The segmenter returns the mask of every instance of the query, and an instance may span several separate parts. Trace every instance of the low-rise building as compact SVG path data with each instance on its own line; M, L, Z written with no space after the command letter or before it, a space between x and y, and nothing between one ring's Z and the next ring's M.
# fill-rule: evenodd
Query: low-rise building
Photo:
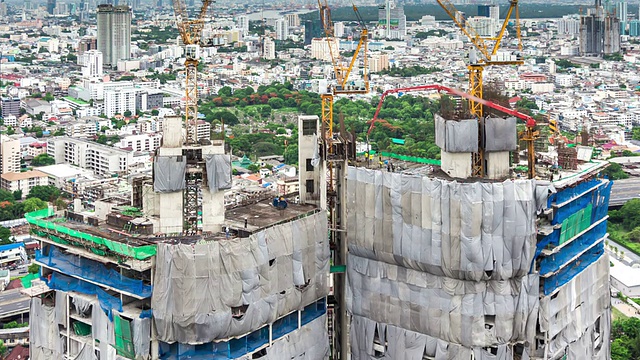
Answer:
M0 184L2 189L12 192L17 191L22 191L23 198L26 197L34 186L44 186L48 185L48 178L46 174L37 170L33 170L33 171L5 173L0 176Z

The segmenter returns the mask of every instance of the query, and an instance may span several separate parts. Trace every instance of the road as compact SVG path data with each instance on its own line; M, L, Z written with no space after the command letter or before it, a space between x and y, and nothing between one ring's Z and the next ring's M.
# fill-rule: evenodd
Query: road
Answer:
M30 304L30 298L20 292L20 289L14 289L0 292L0 318L7 316L11 316L19 314L24 312L28 312Z
M616 180L615 179L612 189L610 200L610 206L621 206L627 201L634 198L640 198L640 178L628 178L630 179Z

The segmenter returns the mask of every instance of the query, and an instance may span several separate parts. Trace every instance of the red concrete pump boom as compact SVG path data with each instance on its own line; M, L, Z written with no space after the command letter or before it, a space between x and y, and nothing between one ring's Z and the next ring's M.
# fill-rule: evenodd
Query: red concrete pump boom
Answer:
M535 136L534 129L536 125L536 121L530 116L492 102L474 96L459 90L440 85L432 84L434 85L425 85L402 88L391 89L384 92L381 97L367 133L367 140L378 119L378 116L386 96L392 94L403 92L432 91L436 91L459 96L499 111L511 116L521 119L525 124L527 128L521 139L529 142L528 150L530 153L528 157L529 167L529 177L532 178L535 176L535 168L534 170L535 157L532 151L533 147L533 141Z

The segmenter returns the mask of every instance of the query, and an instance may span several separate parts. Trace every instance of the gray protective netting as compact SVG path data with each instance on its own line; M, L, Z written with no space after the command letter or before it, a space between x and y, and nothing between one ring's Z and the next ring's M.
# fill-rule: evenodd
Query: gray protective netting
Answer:
M375 259L440 276L464 280L504 280L528 274L533 257L536 243L536 201L535 192L536 184L534 180L511 180L499 183L467 183L356 168L348 168L347 220L349 237L349 252L360 257ZM538 200L547 203L541 191Z
M31 299L30 314L30 346L31 358L35 360L61 359L64 352L64 345L59 334L56 318L56 311L54 307L50 307L43 304L40 298L35 297Z
M468 152L477 152L478 148L478 121L474 119L458 120L446 120L436 114L435 119L435 142L442 150L455 153Z
M156 156L154 159L154 165L153 169L154 173L154 192L173 192L183 190L185 187L186 161L182 156Z
M508 342L525 341L534 337L538 308L538 275L530 275L509 280L497 281L466 281L437 276L383 262L350 255L348 259L347 274L348 278L347 305L350 313L356 316L366 317L378 323L392 325L469 348L487 346ZM358 342L370 343L365 334L354 332L353 336L359 337Z
M329 252L327 236L327 217L324 211L300 219L265 229L246 238L238 238L193 245L173 244L159 244L152 300L152 307L159 340L170 343L206 343L218 339L242 335L293 311L301 308L328 294ZM245 306L246 310L242 317L232 317L232 309Z
M506 118L493 118L487 117L484 121L485 147L485 151L489 152L496 151L514 151L517 149L516 124L516 118L512 117Z
M304 360L302 359L316 360L329 359L329 340L326 325L327 317L324 315L304 326L286 335L282 338L274 341L272 346L266 348L267 355L260 359L269 360L296 359Z
M536 211L546 207L550 184L538 184L533 180L512 180L496 183L483 182L467 183L349 167L348 178L347 214L349 258L347 264L347 306L353 317L372 321L367 328L352 327L352 341L367 354L372 345L372 326L394 326L397 338L404 336L404 348L388 348L392 353L407 354L399 358L421 359L421 351L438 359L468 359L472 352L477 359L493 359L497 357L481 348L495 345L500 359L510 359L513 351L509 344L528 341L535 337L539 302L539 279L537 274L529 275L536 243ZM388 359L398 358L389 354Z
M232 175L232 171L230 155L220 154L210 154L205 157L207 175L210 191L215 192L225 189L230 189L232 184L231 175Z
M608 255L605 254L598 260L586 268L568 283L559 288L557 292L540 300L539 322L541 330L548 332L548 338L552 339L549 344L549 353L554 354L567 350L570 359L607 359L610 333L610 308L609 271L610 265ZM600 338L603 346L599 349L594 349L594 342L595 338Z

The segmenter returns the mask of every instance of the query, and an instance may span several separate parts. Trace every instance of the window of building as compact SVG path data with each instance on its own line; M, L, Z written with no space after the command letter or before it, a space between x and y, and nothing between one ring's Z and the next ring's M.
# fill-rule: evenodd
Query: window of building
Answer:
M316 124L316 120L303 120L302 123L302 134L305 135L312 135L316 134L316 130L317 126Z
M314 180L312 179L308 179L310 180L306 180L306 192L309 193L314 193Z
M313 165L312 164L312 159L306 159L306 171L313 171L314 169Z

